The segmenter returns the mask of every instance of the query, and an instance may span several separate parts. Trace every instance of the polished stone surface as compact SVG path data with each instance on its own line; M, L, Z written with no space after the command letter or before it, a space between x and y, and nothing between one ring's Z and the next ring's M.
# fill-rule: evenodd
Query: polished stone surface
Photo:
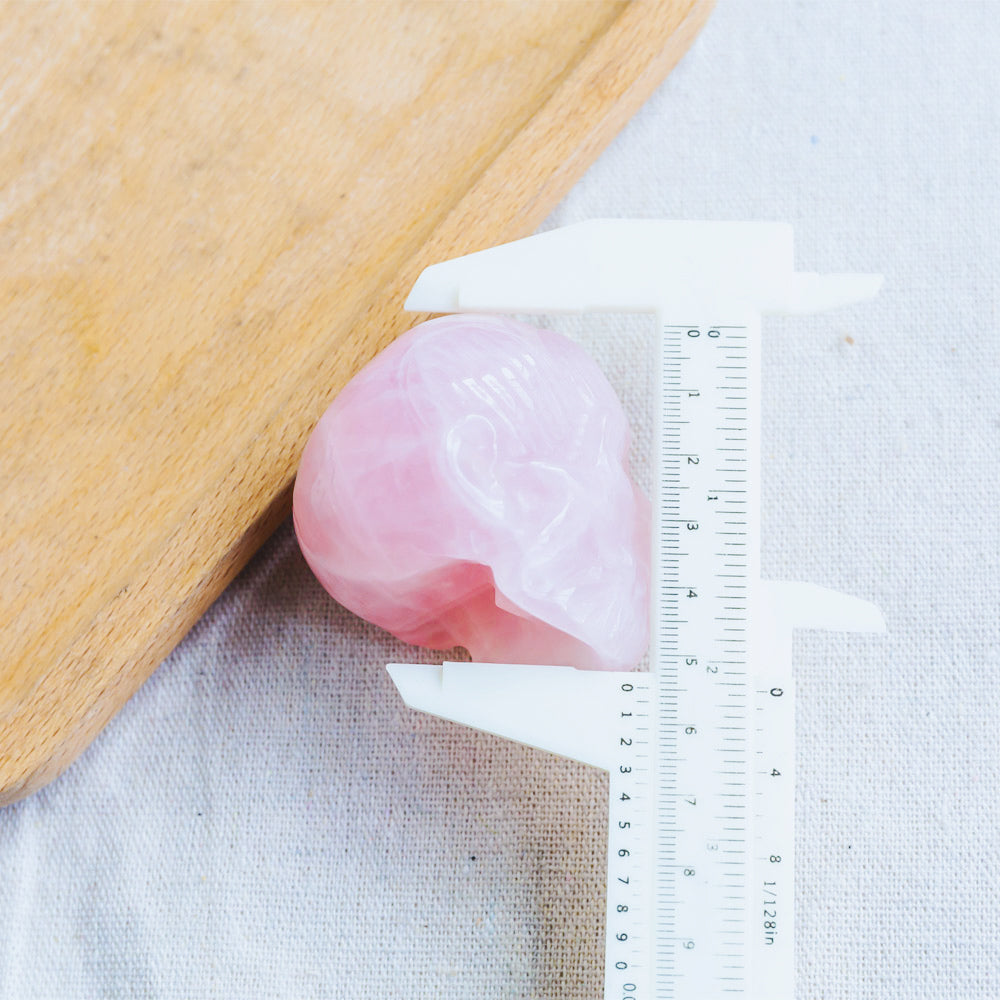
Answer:
M306 559L326 589L342 604L408 642L439 648L465 646L475 660L564 664L590 668L623 669L637 665L648 642L650 504L628 476L629 428L619 400L599 367L583 349L562 334L499 317L466 315L432 319L403 335L350 382L320 421L304 453L294 493L294 525Z

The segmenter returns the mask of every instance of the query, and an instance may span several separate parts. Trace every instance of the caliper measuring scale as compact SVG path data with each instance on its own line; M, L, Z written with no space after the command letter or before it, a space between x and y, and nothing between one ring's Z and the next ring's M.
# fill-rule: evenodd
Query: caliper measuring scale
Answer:
M405 305L414 311L536 313L605 311L653 313L658 327L650 671L633 673L585 671L566 666L462 663L388 666L404 701L414 708L602 768L609 773L609 801L605 1000L706 1000L739 996L762 1000L792 1000L794 993L794 688L791 670L791 632L799 627L881 632L882 616L872 604L810 584L761 581L759 574L759 403L760 315L806 313L868 299L882 284L879 275L795 273L791 226L775 223L674 222L647 220L593 220L434 265L422 273Z

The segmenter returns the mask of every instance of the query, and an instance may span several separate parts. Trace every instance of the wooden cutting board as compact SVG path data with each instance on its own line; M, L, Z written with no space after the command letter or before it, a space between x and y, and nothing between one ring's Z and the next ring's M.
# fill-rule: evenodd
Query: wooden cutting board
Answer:
M0 25L0 802L10 802L51 780L83 749L174 646L290 509L290 483L312 426L347 378L416 319L400 311L403 298L423 265L529 234L678 60L709 13L708 1L672 0L658 3L146 3L8 4Z

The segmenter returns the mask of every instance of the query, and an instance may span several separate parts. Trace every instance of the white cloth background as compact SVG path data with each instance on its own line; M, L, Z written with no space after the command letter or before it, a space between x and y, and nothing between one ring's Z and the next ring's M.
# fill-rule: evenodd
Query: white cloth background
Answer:
M1000 259L1000 8L996 3L722 2L689 55L554 213L549 227L595 216L788 220L796 225L800 268L884 271L887 283L878 300L846 311L765 323L763 561L767 577L812 581L876 600L890 623L886 638L804 633L798 641L798 1000L993 1000L1000 995L998 564L1000 389L997 318ZM0 994L5 1000L113 997L420 998L590 1000L601 990L604 782L597 772L404 710L382 666L388 659L427 659L339 609L312 580L286 524L87 752L58 782L0 814ZM640 475L649 446L643 330L637 319L597 323L586 336L634 416Z

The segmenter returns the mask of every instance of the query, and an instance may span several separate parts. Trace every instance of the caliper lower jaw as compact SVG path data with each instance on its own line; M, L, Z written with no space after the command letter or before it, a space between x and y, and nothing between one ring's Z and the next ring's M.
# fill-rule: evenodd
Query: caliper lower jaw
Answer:
M630 674L619 672L579 670L570 666L464 662L446 662L440 665L389 664L388 671L408 707L606 770L611 767L614 744L612 727L618 722L607 711L609 696ZM790 676L792 631L797 628L813 628L837 631L884 632L886 623L875 604L809 583L760 582L756 603L757 625L756 660L766 664L768 680Z

